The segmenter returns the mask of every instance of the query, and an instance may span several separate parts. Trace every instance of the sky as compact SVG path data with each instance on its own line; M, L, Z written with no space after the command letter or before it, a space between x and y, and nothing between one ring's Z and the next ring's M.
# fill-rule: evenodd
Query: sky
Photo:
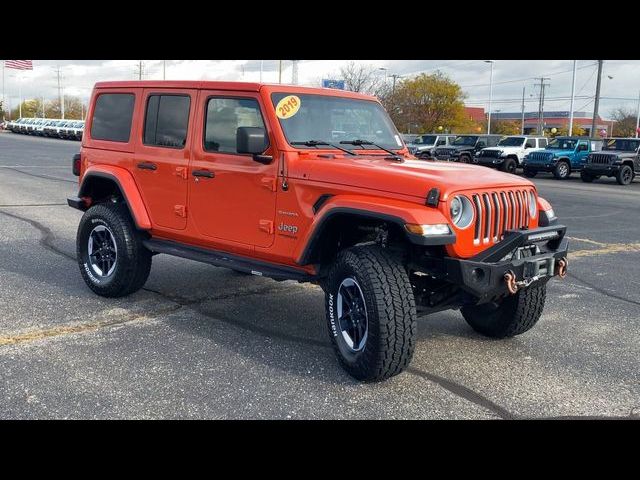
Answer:
M44 98L50 100L57 97L57 68L60 68L65 94L77 96L87 102L94 83L98 81L137 79L138 60L34 60L34 70L23 72L6 68L4 90L8 106L15 107L19 101L19 76L22 75L22 98ZM493 112L520 112L523 86L525 90L525 111L538 111L538 89L534 86L536 77L548 77L545 95L545 111L568 110L570 106L573 60L495 60L493 64ZM483 107L488 111L490 92L490 64L482 60L353 60L359 63L378 69L379 74L390 82L393 73L407 79L424 72L428 74L440 71L461 85L467 97L465 102L468 106ZM278 60L166 60L166 78L178 80L205 80L260 81L261 61L263 66L262 81L270 83L278 83ZM601 91L600 116L606 119L615 108L623 107L636 113L640 88L640 60L604 60ZM596 85L597 60L579 60L577 66L575 111L592 112ZM340 67L350 60L298 60L298 84L318 86L322 78L337 78ZM144 60L144 78L161 80L163 75L163 60ZM282 83L292 83L292 61L283 59Z

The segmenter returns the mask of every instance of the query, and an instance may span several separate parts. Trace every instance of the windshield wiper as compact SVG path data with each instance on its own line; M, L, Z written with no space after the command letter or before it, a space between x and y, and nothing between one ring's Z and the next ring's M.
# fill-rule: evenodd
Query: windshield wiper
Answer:
M316 147L323 145L329 146L342 151L351 155L356 156L356 154L352 151L334 144L325 141L315 140L309 140L302 142L291 142L291 145L302 145L312 147Z
M374 143L370 141L365 140L355 139L356 140L342 141L341 140L340 144L348 144L364 148L363 145L370 145L375 147L388 153L397 158L402 158L397 153L390 150Z

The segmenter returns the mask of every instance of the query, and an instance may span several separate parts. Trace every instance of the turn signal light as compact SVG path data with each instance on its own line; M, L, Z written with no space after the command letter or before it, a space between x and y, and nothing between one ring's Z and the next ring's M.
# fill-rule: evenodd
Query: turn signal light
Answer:
M421 225L419 224L404 224L407 231L413 234L424 236L441 235L447 235L451 234L451 230L448 224Z

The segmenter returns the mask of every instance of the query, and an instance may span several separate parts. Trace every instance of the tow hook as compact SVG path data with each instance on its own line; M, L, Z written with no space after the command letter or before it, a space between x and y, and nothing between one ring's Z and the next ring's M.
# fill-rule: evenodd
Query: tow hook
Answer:
M559 278L565 278L567 274L568 261L566 257L564 257L558 261L557 269L558 273Z
M541 278L537 275L521 281L516 281L516 277L513 271L509 271L505 273L504 278L508 289L511 294L515 294L521 288L526 288Z

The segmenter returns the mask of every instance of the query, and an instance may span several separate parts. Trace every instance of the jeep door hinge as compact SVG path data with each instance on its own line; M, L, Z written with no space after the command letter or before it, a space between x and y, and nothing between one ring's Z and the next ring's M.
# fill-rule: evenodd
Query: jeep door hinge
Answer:
M269 234L273 234L274 232L273 221L267 220L260 220L259 223L260 230L264 231Z
M187 171L187 167L176 167L176 175L181 178L185 180L188 178Z
M187 216L186 207L187 206L181 205L174 205L174 211L177 216L185 218Z

